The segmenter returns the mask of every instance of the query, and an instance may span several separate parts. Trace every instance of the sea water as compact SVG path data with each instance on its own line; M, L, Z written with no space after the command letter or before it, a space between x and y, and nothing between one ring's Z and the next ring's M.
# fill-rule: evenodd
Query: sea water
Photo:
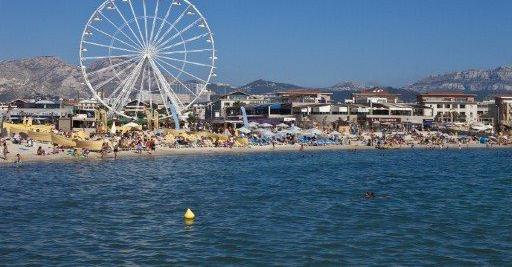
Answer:
M95 265L108 266L131 265L233 265L237 266L298 265L504 265L512 263L512 150L454 150L348 151L213 155L180 155L157 158L149 157L99 162L38 163L19 166L0 166L0 265L34 264L80 266ZM183 213L190 207L197 217L193 224L183 222ZM363 194L368 191L376 193L376 199L365 199Z

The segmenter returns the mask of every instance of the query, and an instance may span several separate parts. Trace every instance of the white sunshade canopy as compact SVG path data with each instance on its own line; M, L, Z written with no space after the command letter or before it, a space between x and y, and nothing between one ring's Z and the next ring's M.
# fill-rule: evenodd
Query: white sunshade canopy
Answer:
M310 129L306 131L304 135L307 136L318 136L323 135L323 132L317 129Z
M243 127L237 130L242 133L247 134L252 132L249 128Z
M255 122L250 122L249 125L249 127L253 128L257 128L259 125L259 123Z

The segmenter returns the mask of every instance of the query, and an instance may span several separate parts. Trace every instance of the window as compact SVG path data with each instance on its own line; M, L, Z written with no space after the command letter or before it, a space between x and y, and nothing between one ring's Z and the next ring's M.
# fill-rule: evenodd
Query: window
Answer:
M440 103L439 105L438 103L437 108L443 108L443 107Z
M447 104L446 107L447 108L451 108L453 106L451 104Z
M465 109L466 107L466 105L465 104L461 104L459 107L462 109Z

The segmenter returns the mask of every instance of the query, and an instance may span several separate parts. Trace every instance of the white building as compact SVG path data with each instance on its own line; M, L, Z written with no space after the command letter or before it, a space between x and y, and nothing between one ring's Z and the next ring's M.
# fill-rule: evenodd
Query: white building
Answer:
M77 103L76 107L78 110L89 111L94 111L98 109L101 105L99 101L95 99L90 99L88 100L82 100Z
M451 93L430 93L418 95L418 103L423 106L431 108L433 110L433 114L436 120L444 122L452 122L457 121L469 123L474 123L478 121L478 105L476 101L476 95L450 92Z
M497 128L499 132L507 131L511 131L512 129L512 96L499 96L501 97L496 97L496 115L495 113L496 118L495 118Z
M268 104L272 104L275 100L275 96L267 95L252 95L242 92L237 91L219 97L208 105L206 113L208 118L213 119L223 118L227 115L226 113L226 109L237 105L246 106L254 106Z

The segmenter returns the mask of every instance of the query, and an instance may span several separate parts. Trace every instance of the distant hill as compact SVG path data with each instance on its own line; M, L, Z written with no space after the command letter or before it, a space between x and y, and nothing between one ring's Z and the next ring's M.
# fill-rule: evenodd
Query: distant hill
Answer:
M257 80L257 81L252 82L241 87L237 89L251 94L265 94L285 91L295 89L303 89L303 87L295 85L270 81L261 80Z
M326 89L330 91L336 92L336 91L340 92L345 91L360 91L366 88L365 87L359 83L351 81L344 81L327 88Z
M236 90L237 88L233 86L228 84L218 83L213 83L208 85L208 90L212 91L215 94L219 95L223 95L231 92Z
M486 92L490 93L495 92L503 92L512 91L512 67L500 67L492 70L470 70L430 76L406 87L407 89L419 92L438 91L454 91L454 90L477 93L478 92Z
M46 56L48 57L37 57L28 59L0 61L0 101L4 102L20 98L87 98L92 97L83 82L81 71L75 66L69 64L56 57ZM477 95L478 99L486 99L501 94L512 92L512 67L501 67L490 70L470 70L430 76L403 88L396 88L386 87L389 92L399 94L404 102L414 102L418 93L433 91L463 91ZM258 80L240 87L236 87L228 84L216 83L211 84L207 87L216 94L225 94L237 90L253 94L263 94L279 92L295 89L309 89L298 85L262 80ZM359 83L350 81L345 81L326 88L311 88L333 93L333 97L336 102L341 102L350 97L352 93L360 91L368 87ZM106 85L107 91L115 88L116 83ZM98 62L98 66L92 66L91 69L100 68L106 63ZM102 75L112 75L105 71Z
M77 98L78 96L85 97L88 91L82 83L83 79L79 69L55 57L36 57L31 59L0 61L0 101L8 101L20 98Z

